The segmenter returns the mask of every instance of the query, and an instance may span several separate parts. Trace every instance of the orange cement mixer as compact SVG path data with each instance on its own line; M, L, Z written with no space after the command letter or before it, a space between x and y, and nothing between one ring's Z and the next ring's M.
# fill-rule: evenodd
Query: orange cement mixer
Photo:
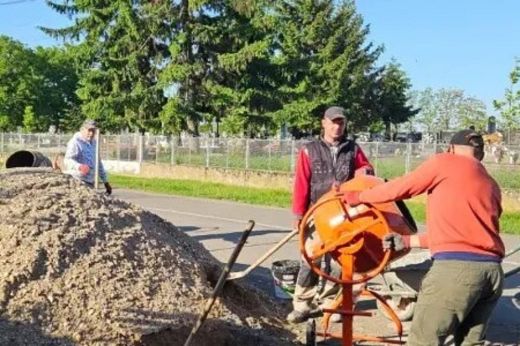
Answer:
M360 294L371 296L380 301L394 322L400 340L389 340L384 338L355 335L352 328L354 316L372 316L369 312L356 311L354 307L352 285L366 282L383 271L388 263L406 254L409 250L397 252L382 249L382 240L385 235L392 232L408 235L416 233L417 228L403 202L394 202L370 205L361 204L355 207L350 206L342 200L343 192L364 190L384 182L381 178L363 175L335 187L316 202L303 217L299 231L300 250L313 271L326 279L342 285L342 294L336 301L332 308L323 310L322 332L316 334L326 338L335 338L342 339L342 344L350 346L355 341L368 341L401 344L402 325L395 313L378 294L365 288ZM341 277L334 277L320 269L317 260L328 253L342 268ZM342 335L328 332L331 313L338 313L343 316Z

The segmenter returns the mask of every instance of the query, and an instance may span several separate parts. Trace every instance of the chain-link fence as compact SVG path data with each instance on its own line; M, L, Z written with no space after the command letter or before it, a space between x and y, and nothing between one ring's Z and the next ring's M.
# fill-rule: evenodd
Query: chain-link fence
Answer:
M298 151L307 141L297 140L226 138L159 136L144 136L130 134L126 135L101 135L100 156L105 160L132 161L173 165L185 165L274 172L293 172ZM365 142L359 142L359 144L375 168L377 175L386 178L392 178L409 172L434 153L446 151L447 144L431 143ZM0 133L0 154L5 155L21 149L39 151L50 156L65 152L67 142L73 136L62 134L26 134ZM484 162L490 171L504 188L520 189L520 163L519 159L520 147L499 145L487 148Z

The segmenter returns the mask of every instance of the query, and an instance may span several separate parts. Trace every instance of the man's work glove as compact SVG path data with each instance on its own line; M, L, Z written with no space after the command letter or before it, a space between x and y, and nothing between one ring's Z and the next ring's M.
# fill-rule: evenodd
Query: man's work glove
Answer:
M84 164L80 164L78 169L81 174L81 175L85 176L89 173L90 169L90 167L88 165Z
M107 182L104 183L104 184L106 191L106 195L111 195L112 193L112 189L111 185Z
M347 191L345 192L344 192L342 197L341 198L342 202L347 204L351 206L352 207L354 207L360 204L361 204L361 202L359 198L360 192L361 191Z
M390 233L386 235L385 235L382 241L382 246L384 250L388 250L389 249L397 252L406 249L410 248L410 237L408 236L403 236L397 233Z

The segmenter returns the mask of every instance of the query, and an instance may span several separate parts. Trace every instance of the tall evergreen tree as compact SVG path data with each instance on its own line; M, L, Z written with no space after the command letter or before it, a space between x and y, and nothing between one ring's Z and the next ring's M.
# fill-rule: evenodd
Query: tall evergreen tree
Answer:
M189 2L185 0L177 4L180 21L171 43L172 58L161 77L164 87L173 89L161 118L178 128L184 124L190 133L197 135L199 131L198 125L201 121L223 123L223 128L228 133L241 134L245 130L250 133L270 120L263 115L277 105L270 93L274 85L269 79L271 47L271 39L269 35L272 25L268 15L264 15L265 2L258 0L239 1L231 0Z
M373 118L377 99L377 79L382 70L374 65L382 50L366 40L369 30L356 10L352 1L342 1L335 5L336 1L330 0L286 0L277 2L278 25L280 31L275 59L282 71L285 82L279 88L280 97L284 102L283 108L275 114L280 125L284 123L292 127L309 131L317 128L315 118L329 105L336 104L344 107L350 120L356 125L366 124Z
M76 47L76 58L84 72L80 77L78 95L82 102L82 111L85 116L100 120L105 128L116 130L126 128L142 130L146 129L159 130L158 114L165 102L163 91L157 84L158 74L164 57L167 53L167 47L164 43L170 28L167 21L162 18L169 18L170 8L169 2L165 1L160 2L119 0L98 0L92 1L71 0L47 1L50 6L57 11L75 18L75 22L70 27L59 29L41 28L52 36L79 42Z
M411 86L410 81L397 62L393 61L385 67L379 82L376 117L382 120L385 126L385 130L387 137L391 138L391 125L397 125L405 122L418 113L418 109L414 109L409 103L408 96L409 90Z

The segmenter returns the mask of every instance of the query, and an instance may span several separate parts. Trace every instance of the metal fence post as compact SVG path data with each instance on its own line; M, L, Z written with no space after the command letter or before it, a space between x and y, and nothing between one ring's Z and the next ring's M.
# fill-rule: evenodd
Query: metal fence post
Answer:
M40 149L40 136L42 135L38 134L37 135L37 148Z
M188 144L188 164L191 164L191 155L193 143L193 137L189 137Z
M116 138L116 143L117 149L116 147L117 155L117 161L121 161L121 135L117 135Z
M273 142L270 140L268 140L268 169L271 173L271 160L272 160L271 156L272 146L274 142Z
M375 145L375 151L374 158L375 156L374 163L374 172L377 177L378 173L378 169L379 153L379 142L377 141Z
M210 159L210 147L209 138L206 138L206 163L205 165L207 169L209 167Z
M291 147L290 164L290 171L293 172L294 172L295 168L295 140L293 139L291 139Z
M158 142L157 137L153 137L155 138L155 163L156 165L159 161L160 150L161 150L160 146Z
M171 145L171 149L172 151L170 157L170 163L172 166L175 165L175 136L172 135L171 138L172 143Z
M229 144L230 140L228 137L226 140L226 162L225 166L227 170L229 167Z
M245 168L246 170L249 169L249 158L250 154L249 139L248 137L246 140L246 145L245 162Z
M143 162L143 135L139 135L138 137L137 160L140 164Z
M411 153L412 147L411 142L408 142L407 145L406 157L405 162L405 171L406 175L408 172L409 174L410 168Z

